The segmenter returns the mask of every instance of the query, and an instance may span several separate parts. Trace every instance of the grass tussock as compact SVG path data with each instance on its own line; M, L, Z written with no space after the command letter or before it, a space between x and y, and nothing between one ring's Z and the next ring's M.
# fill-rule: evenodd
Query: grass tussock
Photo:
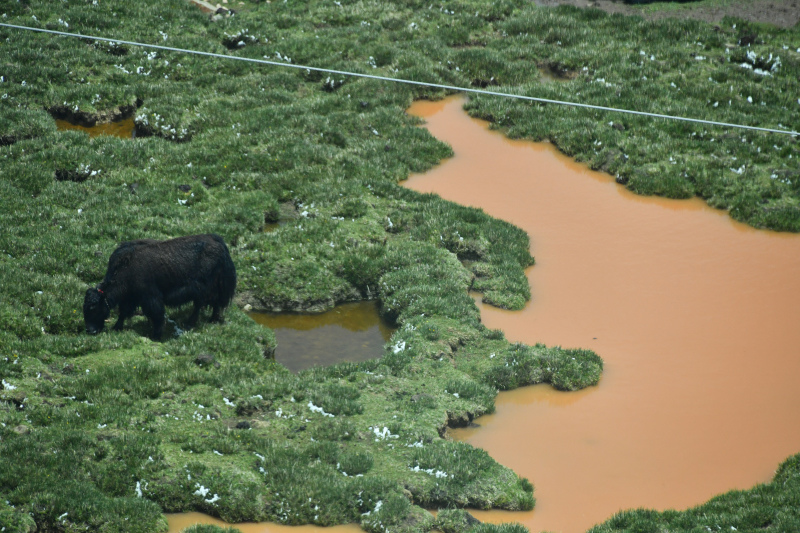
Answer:
M527 533L528 529L518 524L507 523L501 524L496 524L482 523L475 518L466 511L462 509L441 509L437 515L435 523L435 528L444 533Z
M181 533L241 533L239 529L232 527L222 527L214 525L208 524L196 524L181 530Z

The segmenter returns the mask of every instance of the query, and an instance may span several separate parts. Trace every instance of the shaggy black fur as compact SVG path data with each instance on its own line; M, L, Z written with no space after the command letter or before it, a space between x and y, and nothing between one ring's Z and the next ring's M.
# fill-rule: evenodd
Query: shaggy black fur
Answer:
M161 339L165 316L165 306L179 306L189 302L195 303L189 322L190 327L195 324L203 307L210 305L213 309L211 321L222 321L221 311L231 303L237 280L235 268L226 245L220 236L212 234L187 236L165 241L143 240L124 242L111 254L105 279L96 287L87 290L83 308L86 332L93 335L103 330L105 321L114 307L119 306L119 317L113 329L121 330L125 319L133 315L137 307L141 307L144 314L153 323L153 339Z

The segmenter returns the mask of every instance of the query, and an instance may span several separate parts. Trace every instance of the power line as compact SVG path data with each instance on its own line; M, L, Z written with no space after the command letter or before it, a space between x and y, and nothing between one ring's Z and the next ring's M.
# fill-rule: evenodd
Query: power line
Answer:
M309 70L326 73L365 78L419 86L438 88L462 92L504 97L536 102L635 115L718 126L773 133L793 135L800 135L798 132L699 119L618 108L505 93L493 91L395 78L301 65L260 59L250 58L186 49L93 36L4 23L0 23L0 26L5 27L77 38L110 42L146 48L150 48L182 53L284 67Z

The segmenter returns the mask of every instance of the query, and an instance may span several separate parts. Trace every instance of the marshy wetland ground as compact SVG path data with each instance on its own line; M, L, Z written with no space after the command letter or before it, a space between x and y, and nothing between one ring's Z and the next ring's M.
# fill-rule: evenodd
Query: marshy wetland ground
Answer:
M467 530L463 507L525 510L534 507L533 485L479 449L441 437L445 431L493 411L496 391L539 382L574 391L599 381L604 363L593 351L506 342L502 331L485 328L467 289L480 290L484 301L506 309L522 309L531 296L524 269L533 264L528 234L483 212L402 188L397 182L433 166L453 153L404 112L414 99L444 97L443 91L64 37L0 27L0 501L0 522L7 531L162 531L166 512L201 511L232 522L266 520L287 524L358 524L367 531L427 531L435 524L426 508L443 508L434 521L443 532ZM0 22L240 56L614 106L794 130L800 122L800 34L797 27L781 28L729 18L716 26L695 20L646 20L566 7L545 9L528 2L244 2L233 16L213 19L183 1L25 1L0 5ZM665 122L475 96L469 109L513 137L549 140L565 153L610 173L634 192L684 198L696 195L754 227L800 231L800 147L797 138ZM223 325L207 323L156 344L147 338L149 324L140 316L124 332L85 336L79 303L86 287L101 280L109 254L123 240L215 232L226 238L239 274L239 294ZM383 317L398 327L378 359L292 373L274 361L275 335L246 316L244 305L266 311L324 311L343 301L379 299ZM625 512L600 527L599 531L705 528L708 515L725 516L737 530L797 530L800 464L796 456L782 463L772 483L714 500L696 512ZM83 123L129 115L134 117L136 136L131 139L56 129L55 117ZM539 84L540 67L563 74L567 83ZM484 524L473 531L519 531L523 526ZM169 314L179 326L189 309Z
M509 340L567 346L588 346L604 357L604 372L599 386L565 394L544 384L499 393L496 412L478 419L479 426L450 430L449 435L479 447L536 485L537 508L530 512L471 511L478 520L519 521L534 531L581 532L626 508L686 509L730 489L745 489L772 478L776 464L796 451L800 436L797 387L800 308L796 304L800 291L800 234L759 231L735 221L698 199L684 200L638 196L618 185L609 174L593 171L559 153L550 144L508 139L463 111L464 97L455 96L436 102L415 102L408 112L425 118L428 131L453 147L455 155L427 173L410 177L403 185L421 192L434 192L451 201L483 208L488 214L509 220L530 233L538 263L526 271L532 285L532 302L521 311L507 311L480 304L482 322L490 328L502 328Z

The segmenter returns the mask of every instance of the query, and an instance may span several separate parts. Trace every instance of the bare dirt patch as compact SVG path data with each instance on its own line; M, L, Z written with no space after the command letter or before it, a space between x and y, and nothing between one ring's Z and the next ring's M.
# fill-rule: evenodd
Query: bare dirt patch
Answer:
M600 9L609 13L620 13L630 15L639 15L650 20L655 20L672 17L683 18L694 18L712 23L717 23L727 16L731 16L754 22L765 23L787 28L794 26L800 21L800 0L758 0L743 2L734 1L727 4L708 5L704 2L697 4L682 4L678 6L670 5L668 9L654 9L654 7L667 4L633 5L624 3L618 0L535 0L536 5L547 7L554 7L560 5L570 5L583 8L592 7Z

